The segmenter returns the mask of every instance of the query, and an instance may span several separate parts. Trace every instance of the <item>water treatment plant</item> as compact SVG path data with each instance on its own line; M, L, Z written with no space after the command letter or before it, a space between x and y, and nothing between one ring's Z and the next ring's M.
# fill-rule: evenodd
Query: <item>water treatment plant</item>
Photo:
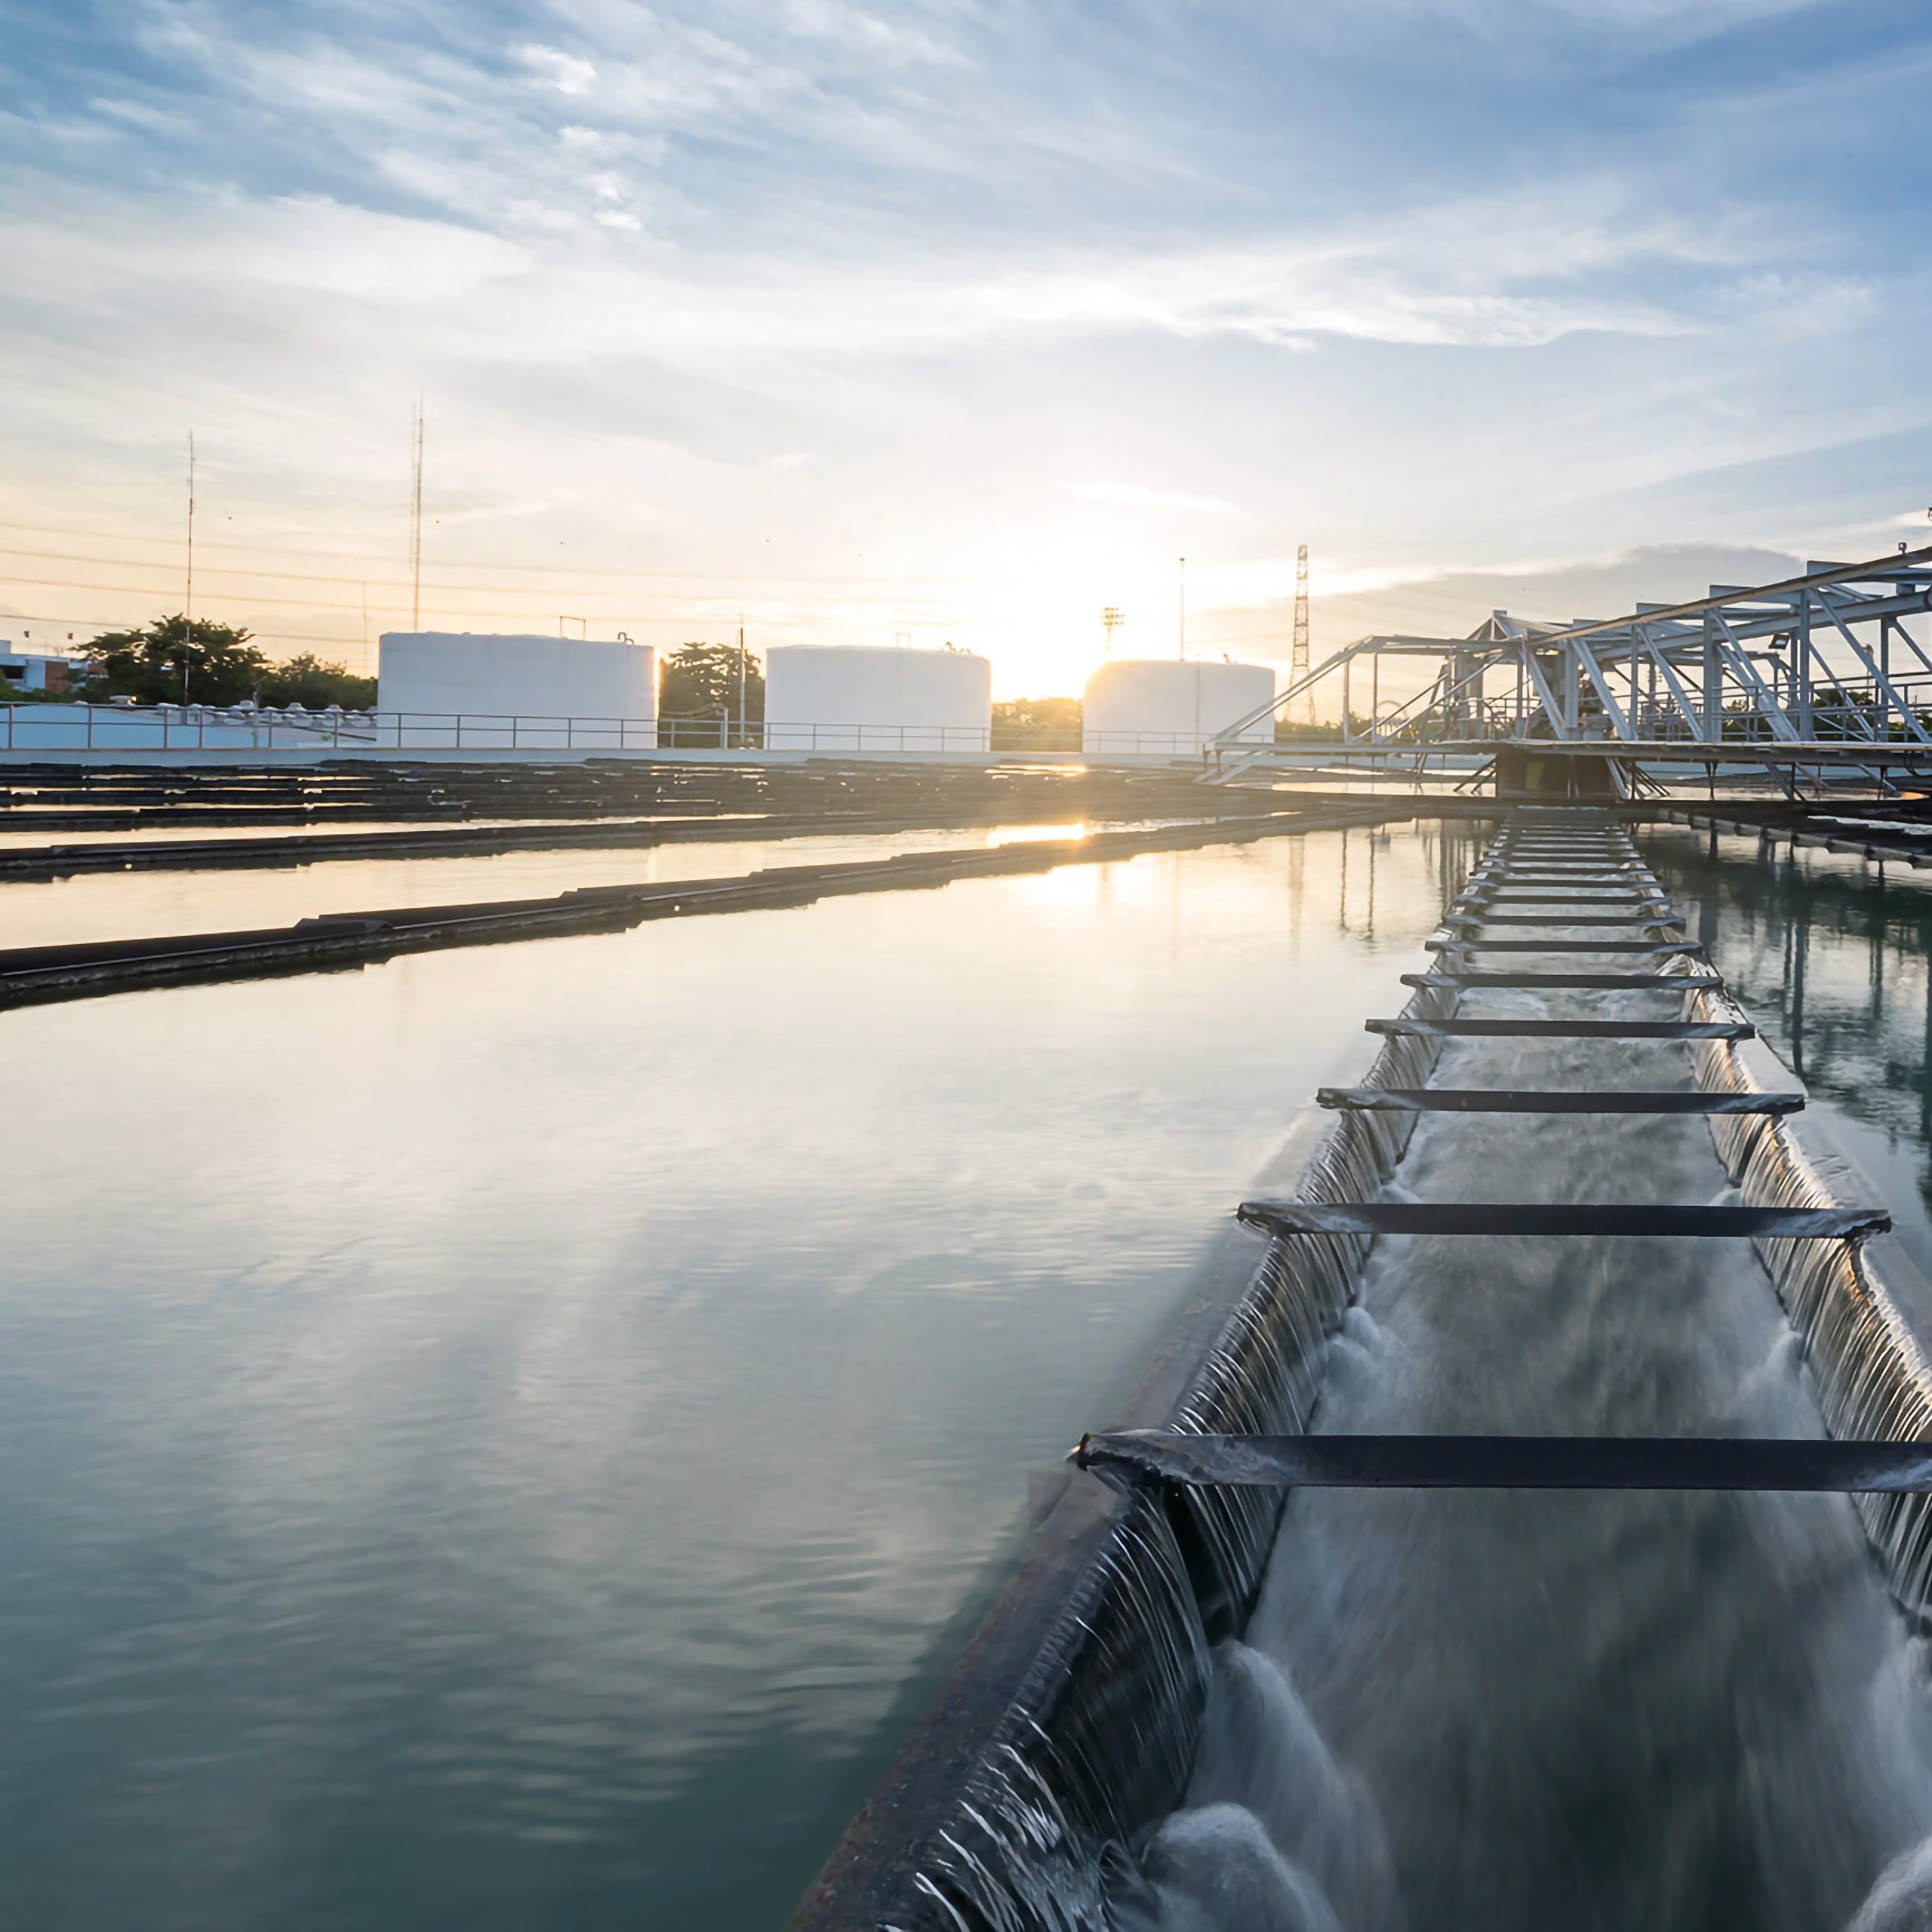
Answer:
M1922 551L1607 620L1367 641L1309 672L1371 682L1383 654L1436 667L1402 718L1316 742L1261 727L1296 690L1203 676L1200 735L1164 758L715 747L706 755L388 755L15 754L0 769L0 1008L16 1094L42 1128L9 1146L7 1454L41 1487L13 1532L19 1795L63 1819L0 1882L12 1917L129 1921L187 1868L300 1926L554 1918L841 1932L1360 1932L1646 1924L1900 1932L1932 1895L1932 1683L1924 1661L1932 1447L1932 736L1917 700L1932 562ZM984 660L934 654L891 718L831 665L820 724L980 726ZM118 1071L106 1111L72 1070L103 1056ZM114 1861L81 1858L79 1828L116 1832ZM180 1922L232 1922L215 1894Z
M0 1886L5 1932L1932 1932L1932 478L1924 408L1932 8L1900 0L1425 0L1309 7L1220 0L494 0L491 5L13 0L0 35Z

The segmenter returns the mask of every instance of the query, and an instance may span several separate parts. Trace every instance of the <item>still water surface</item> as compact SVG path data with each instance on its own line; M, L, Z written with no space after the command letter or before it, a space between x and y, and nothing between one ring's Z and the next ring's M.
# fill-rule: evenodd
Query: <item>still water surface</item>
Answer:
M878 859L912 851L977 849L1020 840L1075 838L1084 827L1073 823L766 841L707 841L651 848L516 853L432 858L337 860L274 869L84 874L47 881L0 881L0 946L57 944L282 925L316 915L549 897L584 887L740 876L757 869Z
M83 1928L754 1927L780 1922L953 1654L1020 1531L1026 1483L1134 1381L1217 1223L1318 1084L1367 1063L1362 1019L1389 1011L1469 846L1428 829L1285 840L580 938L413 958L361 972L140 994L0 1016L9 1104L0 1186L0 1923ZM687 847L664 852L322 867L299 875L149 875L0 890L8 940L282 919L290 909L550 890L663 865L729 871L758 859Z

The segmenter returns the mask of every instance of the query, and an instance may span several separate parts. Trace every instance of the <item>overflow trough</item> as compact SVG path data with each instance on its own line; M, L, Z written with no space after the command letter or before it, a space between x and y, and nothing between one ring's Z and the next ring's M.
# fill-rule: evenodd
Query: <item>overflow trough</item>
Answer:
M1552 808L1512 814L1451 907L1400 1014L1371 1023L1381 1047L1358 1085L1323 1090L1266 1178L1267 1194L1241 1206L1173 1332L1111 1430L1084 1439L1007 1589L804 1900L792 1932L1112 1932L1110 1893L1187 1792L1219 1641L1241 1632L1255 1601L1291 1486L1820 1489L1849 1491L1895 1600L1915 1620L1932 1609L1932 1291L1892 1235L1884 1211L1804 1111L1802 1087L1762 1043L1614 815ZM1829 1440L1315 1435L1326 1343L1343 1321L1377 1238L1401 1234L1611 1237L1635 1232L1749 1240L1802 1346ZM1737 1205L1415 1201L1389 1189L1419 1122L1434 1113L1498 1112L1694 1115L1704 1121ZM1558 1037L1682 1043L1675 1080L1611 1091L1441 1087L1434 1076L1451 1041ZM1651 1017L1503 1020L1464 1013L1465 998L1496 989L1656 995Z

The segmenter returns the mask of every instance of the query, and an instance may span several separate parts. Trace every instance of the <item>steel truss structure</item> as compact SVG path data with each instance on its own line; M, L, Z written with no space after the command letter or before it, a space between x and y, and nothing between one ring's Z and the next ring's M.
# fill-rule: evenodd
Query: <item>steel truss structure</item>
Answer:
M1263 718L1300 716L1318 686L1339 681L1346 751L1404 760L1457 751L1493 755L1503 743L1521 743L1549 751L1590 751L1637 764L1755 764L1784 770L1810 763L1880 771L1932 765L1932 651L1906 621L1932 611L1932 546L1855 564L1809 562L1803 575L1759 586L1712 586L1707 598L1672 605L1642 605L1625 617L1544 624L1498 612L1466 638L1375 635L1346 645L1218 736L1215 749L1221 762L1272 763L1297 749L1291 739L1256 752L1237 741ZM1383 660L1436 660L1434 679L1414 697L1385 706L1380 697Z

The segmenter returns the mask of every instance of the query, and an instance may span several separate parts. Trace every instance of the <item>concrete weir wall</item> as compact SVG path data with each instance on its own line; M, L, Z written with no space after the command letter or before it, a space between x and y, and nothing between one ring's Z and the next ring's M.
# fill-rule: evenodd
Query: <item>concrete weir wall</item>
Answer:
M1111 1847L1133 1843L1179 1801L1193 1760L1213 1643L1242 1627L1274 1537L1281 1497L1262 1490L1121 1494L1091 1474L1069 1471L1060 1500L1040 1523L1011 1585L804 1902L792 1932L1106 1931L1100 1879ZM1313 1411L1320 1349L1351 1303L1367 1238L1342 1235L1280 1241L1235 1226L1223 1237L1172 1337L1115 1426L1205 1432L1299 1432ZM1309 1108L1263 1181L1268 1194L1334 1201L1372 1198L1406 1150L1415 1116L1368 1111L1327 1114ZM1404 1035L1386 1041L1364 1083L1397 1088L1426 1084L1441 1043ZM1426 988L1403 1009L1409 1017L1447 1017L1455 995Z
M1753 1244L1802 1343L1826 1427L1833 1437L1857 1441L1932 1438L1932 1286L1893 1234L1859 1244L1758 1239ZM1877 1192L1812 1113L1797 1117L1712 1116L1710 1129L1720 1158L1746 1202L1783 1207L1825 1208L1868 1204ZM1898 1602L1918 1622L1932 1619L1932 1496L1863 1494L1853 1499ZM1737 1044L1704 1041L1697 1052L1699 1084L1718 1091L1803 1091L1803 1081L1761 1041ZM1721 1001L1700 993L1686 1004L1690 1017L1726 1017Z

